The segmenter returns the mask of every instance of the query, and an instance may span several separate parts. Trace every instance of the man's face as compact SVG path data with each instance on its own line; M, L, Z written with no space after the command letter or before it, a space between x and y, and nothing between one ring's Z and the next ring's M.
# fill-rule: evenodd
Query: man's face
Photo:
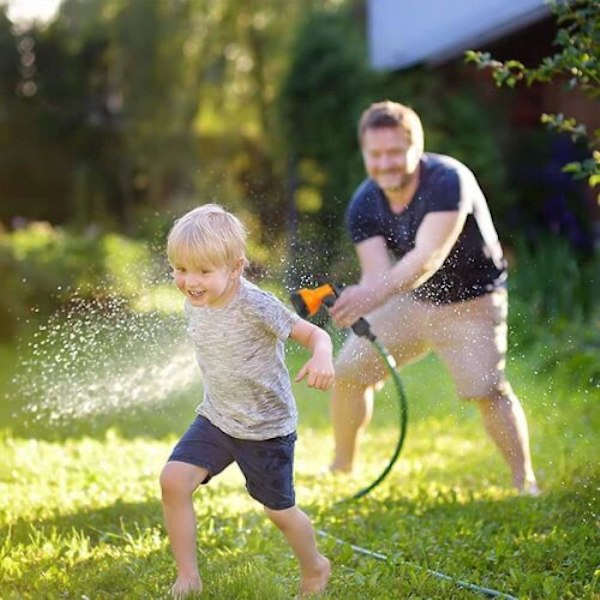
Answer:
M408 133L399 127L382 127L378 128L369 128L364 132L362 140L362 151L365 168L369 176L386 192L401 191L413 180L418 168L421 155L417 147L411 143Z

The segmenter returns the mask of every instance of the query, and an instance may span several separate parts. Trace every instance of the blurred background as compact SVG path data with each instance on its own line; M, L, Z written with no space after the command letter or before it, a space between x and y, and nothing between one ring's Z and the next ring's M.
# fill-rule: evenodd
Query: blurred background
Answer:
M544 127L539 118L546 112L571 115L593 132L600 127L597 97L598 52L588 60L597 75L591 86L577 87L567 75L517 86L506 76L502 84L489 70L465 61L465 51L477 49L501 61L513 59L533 67L555 52L563 23L543 1L525 0L506 4L496 0L453 3L425 0L418 4L387 0L78 0L48 1L5 0L0 3L0 309L0 338L6 345L73 302L118 303L134 311L153 310L171 303L163 249L165 235L174 218L197 204L215 201L238 213L250 229L250 276L276 288L281 281L288 289L326 279L351 283L356 272L355 256L343 230L343 214L351 192L364 176L355 130L359 114L370 102L388 98L414 106L424 121L427 150L453 155L474 169L487 197L511 265L511 334L521 348L539 348L540 368L563 368L597 391L600 381L600 337L599 278L600 212L597 189L562 168L569 163L589 164L593 148L587 140ZM590 1L577 3L598 33L598 12Z

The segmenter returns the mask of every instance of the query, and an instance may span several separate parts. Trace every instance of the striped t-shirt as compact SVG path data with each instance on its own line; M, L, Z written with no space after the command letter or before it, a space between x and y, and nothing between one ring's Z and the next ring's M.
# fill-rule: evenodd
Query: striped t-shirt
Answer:
M195 411L230 436L241 439L262 440L289 434L296 430L297 410L291 387L290 378L284 359L284 344L299 317L274 296L262 290L242 277L237 295L230 304L222 308L195 307L186 301L185 310L188 334L194 343L196 358L203 377L204 399Z

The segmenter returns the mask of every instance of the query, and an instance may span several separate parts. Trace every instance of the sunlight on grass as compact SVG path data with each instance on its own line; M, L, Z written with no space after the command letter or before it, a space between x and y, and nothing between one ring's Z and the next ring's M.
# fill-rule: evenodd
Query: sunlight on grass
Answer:
M594 598L599 588L593 549L600 545L597 526L598 450L599 408L594 393L531 377L525 358L511 364L512 380L531 419L532 448L546 494L536 499L518 497L511 489L507 469L486 436L475 408L457 402L446 374L435 359L428 359L402 372L410 405L406 445L394 469L379 487L361 501L341 502L376 478L390 458L398 436L398 405L388 385L377 395L375 420L365 435L358 472L350 476L331 476L326 470L334 450L328 416L328 395L295 384L300 413L296 463L298 503L312 516L317 527L342 540L390 556L388 563L355 554L347 544L321 537L318 544L335 563L334 577L325 598L465 598L478 596L427 574L428 568L525 598ZM191 420L201 390L195 385L156 403L142 403L126 411L107 408L107 413L63 423L53 428L20 412L16 395L3 407L0 439L0 589L7 600L46 598L166 599L175 572L162 521L158 475L175 442ZM206 586L205 598L290 599L296 592L298 581L297 565L282 537L247 493L238 467L232 467L197 492L199 560ZM17 357L0 348L5 361L0 369L0 380L6 384ZM296 372L306 355L292 349L288 356L291 373Z

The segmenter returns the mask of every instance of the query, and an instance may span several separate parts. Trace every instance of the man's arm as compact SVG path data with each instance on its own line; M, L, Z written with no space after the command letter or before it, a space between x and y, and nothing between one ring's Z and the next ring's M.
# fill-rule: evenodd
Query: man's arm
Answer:
M423 284L440 268L455 244L464 226L467 214L463 211L448 211L442 212L430 213L425 217L417 233L414 249L408 253L399 261L394 266L384 279L380 289L375 289L376 294L382 298L382 303L395 293L409 291Z
M393 268L393 263L383 237L377 236L365 240L355 245L355 248L360 266L361 272L360 285L371 286Z
M337 323L343 327L348 327L358 319L382 304L394 294L406 292L422 285L439 269L455 244L463 228L467 216L465 211L446 211L430 213L424 218L416 236L415 247L398 261L395 265L391 266L384 240L380 237L371 238L355 246L363 274L360 285L347 287L336 302L331 312Z

